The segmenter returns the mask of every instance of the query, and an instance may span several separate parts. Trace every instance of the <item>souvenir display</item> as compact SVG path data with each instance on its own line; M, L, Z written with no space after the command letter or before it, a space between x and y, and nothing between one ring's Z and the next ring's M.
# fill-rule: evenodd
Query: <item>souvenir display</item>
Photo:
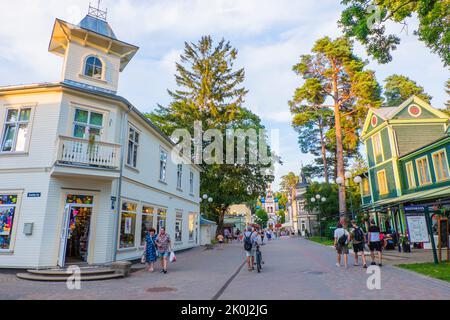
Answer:
M90 205L93 204L93 198L92 196L78 195L68 195L67 198L67 203L70 204L86 204Z
M15 207L17 202L17 195L0 195L0 249L6 249L6 250L10 248L10 244L15 211Z

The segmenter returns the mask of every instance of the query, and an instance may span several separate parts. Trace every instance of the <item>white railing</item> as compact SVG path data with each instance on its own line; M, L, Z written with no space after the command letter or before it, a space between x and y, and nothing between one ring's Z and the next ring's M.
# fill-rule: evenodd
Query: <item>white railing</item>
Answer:
M92 143L85 139L73 138L75 137L59 136L58 146L57 161L60 163L95 167L110 168L118 169L120 165L120 150L121 146L117 144L95 141Z

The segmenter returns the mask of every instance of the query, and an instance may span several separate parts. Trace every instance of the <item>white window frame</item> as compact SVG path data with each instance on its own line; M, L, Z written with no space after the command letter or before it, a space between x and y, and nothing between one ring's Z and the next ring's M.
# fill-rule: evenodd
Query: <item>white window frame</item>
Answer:
M0 190L0 196L3 195L15 195L17 196L17 200L15 205L0 205L1 206L6 207L10 207L14 206L15 208L13 225L10 234L10 244L8 249L0 249L0 255L3 253L10 253L14 252L15 243L17 231L19 224L18 224L21 206L23 191L24 190Z
M107 122L107 113L101 110L91 108L76 104L73 104L73 113L72 120L70 128L71 132L70 131L70 136L78 139L82 139L86 140L89 139L89 130L91 127L100 130L100 134L99 138L102 142L105 132L105 122ZM87 123L77 122L75 118L77 110L85 111L88 112L88 116ZM102 114L102 126L99 126L90 124L91 116L92 113ZM75 126L78 125L85 127L84 138L75 137Z
M101 56L93 54L89 54L85 56L82 61L83 61L81 68L81 72L80 73L82 76L95 81L99 81L106 82L105 80L106 70L106 64L104 60ZM94 77L86 74L87 60L92 57L93 57L99 60L101 63L102 64L101 77L99 78Z
M4 112L4 117L2 123L0 141L0 154L12 154L17 153L19 154L28 152L31 139L32 125L33 124L34 112L36 104L29 104L11 105L6 107ZM15 124L16 128L13 143L14 148L10 151L3 151L4 144L4 140L6 137L6 126L11 124ZM15 151L17 147L17 139L18 133L17 128L22 124L27 124L27 132L25 140L24 149L23 151ZM17 121L13 122L7 122L7 118L9 110L18 110L18 117ZM30 116L28 121L20 121L20 113L23 109L30 109Z
M408 189L413 189L417 187L415 176L415 172L414 167L412 161L410 161L405 164L406 173L407 175Z
M159 160L159 181L164 182L166 182L167 178L167 165L168 153L165 149L161 148L160 147ZM163 162L162 155L165 154L165 158Z
M137 128L129 124L128 132L128 136L127 155L127 159L126 164L131 167L133 168L137 168L138 160L138 156L140 143L141 133ZM132 148L133 148L131 155L134 158L130 160L130 143L132 144ZM134 132L133 136L133 140L130 139L131 130L135 131ZM136 135L138 135L138 141L136 141ZM134 152L136 149L136 153Z
M194 193L194 182L195 176L193 171L190 171L190 194L193 195Z
M447 152L445 148L444 148L432 153L431 156L433 164L434 171L436 179L436 182L442 182L446 181L450 179L450 169L448 166L448 159ZM441 180L438 176L438 172L436 166L435 160L434 156L443 153L443 157L444 163L439 163L439 165L446 166L447 170L447 177L441 178ZM444 173L444 170L441 171Z
M183 170L183 166L182 164L178 164L177 167L177 188L178 190L182 190L182 182Z
M415 160L416 164L417 173L418 173L419 182L419 186L425 186L429 185L433 183L432 178L430 164L427 156L423 156ZM428 172L429 181L424 183L422 180L421 172L419 164L419 162L424 159L426 160L426 161Z

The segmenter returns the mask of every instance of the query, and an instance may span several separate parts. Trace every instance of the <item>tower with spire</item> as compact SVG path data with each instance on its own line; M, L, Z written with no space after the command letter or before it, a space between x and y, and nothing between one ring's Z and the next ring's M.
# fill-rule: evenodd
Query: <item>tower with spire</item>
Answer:
M138 50L138 47L127 43L118 39L107 21L107 11L100 10L100 0L97 7L89 6L88 14L82 19L78 25L74 25L60 19L56 19L53 29L48 51L64 58L62 74L62 81L72 85L83 86L113 94L117 92L119 80L119 75L126 67Z

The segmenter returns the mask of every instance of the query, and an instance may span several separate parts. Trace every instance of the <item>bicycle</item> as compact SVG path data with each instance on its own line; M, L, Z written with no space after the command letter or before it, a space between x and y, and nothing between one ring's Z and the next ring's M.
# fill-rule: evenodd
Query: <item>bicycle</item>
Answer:
M258 273L260 273L262 269L262 265L263 263L262 258L262 254L260 250L260 245L257 245L256 248L256 253L255 251L256 259L256 264Z

